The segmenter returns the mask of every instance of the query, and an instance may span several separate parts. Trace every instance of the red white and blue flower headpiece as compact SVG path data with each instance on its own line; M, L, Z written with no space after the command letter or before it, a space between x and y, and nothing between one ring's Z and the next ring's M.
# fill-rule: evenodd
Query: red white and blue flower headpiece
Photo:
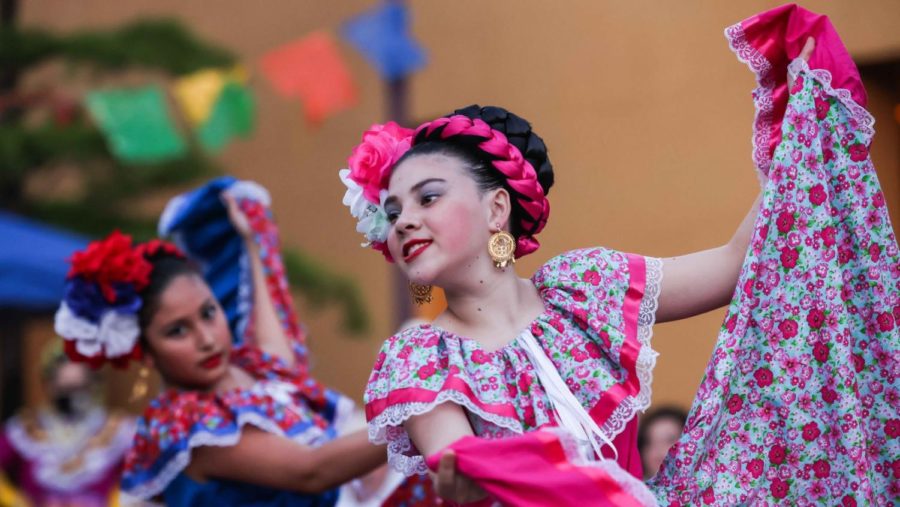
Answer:
M91 242L85 250L74 254L71 259L71 267L66 280L64 297L55 317L55 332L64 338L66 354L74 361L88 362L92 367L98 367L108 360L116 366L125 367L130 359L138 359L142 356L138 341L140 333L138 315L143 303L140 293L149 283L153 267L148 258L162 252L172 255L183 256L174 245L157 240L133 246L131 237L114 230L105 240Z

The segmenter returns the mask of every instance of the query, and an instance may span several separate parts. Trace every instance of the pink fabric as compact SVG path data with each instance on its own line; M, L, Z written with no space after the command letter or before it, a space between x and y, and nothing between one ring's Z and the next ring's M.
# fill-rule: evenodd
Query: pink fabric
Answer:
M467 437L459 440L450 446L457 456L457 470L479 484L494 498L504 504L520 507L545 507L551 503L556 507L638 507L643 505L623 488L617 480L603 470L594 467L572 465L558 436L552 432L536 431L515 437L495 440ZM427 465L435 471L443 451L427 458Z
M638 423L638 417L633 417L625 426L621 433L615 436L612 441L618 453L618 457L617 461L619 465L633 476L639 479L643 479L643 465L637 445ZM616 458L610 446L604 446L602 449L603 457L609 459Z
M628 374L623 381L602 392L599 400L590 411L591 417L601 426L605 423L626 398L635 396L640 390L640 385L636 369L637 360L641 349L641 344L637 337L638 331L638 319L641 302L643 298L646 281L646 262L643 256L631 254L626 254L627 261L631 278L622 309L624 316L626 340L620 349L619 362Z
M754 127L754 161L762 173L767 174L775 148L781 141L781 126L789 95L787 87L787 64L799 55L808 37L813 37L816 42L816 48L809 61L810 68L827 70L832 74L832 87L848 90L857 104L865 108L867 99L857 68L827 16L816 14L794 4L788 4L753 16L727 29L726 34L731 45L741 59L746 62L757 75L759 86L754 93L758 111Z
M387 397L374 400L365 406L366 415L368 420L373 419L382 413L388 407L399 404L414 403L430 403L435 401L439 393L448 390L455 390L464 394L481 410L487 413L494 414L505 417L514 418L518 417L514 406L510 403L492 404L482 402L475 394L469 384L459 377L451 376L446 379L439 391L411 387L393 390L389 393Z

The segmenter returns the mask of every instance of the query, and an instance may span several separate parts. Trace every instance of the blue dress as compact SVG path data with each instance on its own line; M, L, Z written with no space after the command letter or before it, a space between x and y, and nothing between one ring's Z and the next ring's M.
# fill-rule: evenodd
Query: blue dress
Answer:
M335 505L338 497L337 489L318 494L303 494L228 480L210 480L200 483L187 476L184 471L190 462L192 448L203 446L224 446L236 444L240 439L242 427L249 425L305 445L318 446L336 437L335 424L339 405L353 404L333 391L323 390L299 368L287 366L285 362L252 346L242 346L233 350L231 362L253 376L256 381L252 388L213 393L168 389L152 401L139 421L133 446L127 457L122 483L123 491L135 497L146 500L163 500L167 506L217 505L296 506L318 507Z

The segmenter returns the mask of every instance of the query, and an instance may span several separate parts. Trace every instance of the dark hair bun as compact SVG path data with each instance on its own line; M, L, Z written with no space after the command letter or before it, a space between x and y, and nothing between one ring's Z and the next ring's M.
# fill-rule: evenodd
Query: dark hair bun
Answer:
M508 139L523 155L534 168L537 173L537 178L546 196L554 182L553 168L549 159L546 146L542 138L532 131L531 124L526 120L502 108L493 106L481 107L477 105L472 105L457 110L451 115L462 115L472 119L480 119L490 125L493 129L504 133Z

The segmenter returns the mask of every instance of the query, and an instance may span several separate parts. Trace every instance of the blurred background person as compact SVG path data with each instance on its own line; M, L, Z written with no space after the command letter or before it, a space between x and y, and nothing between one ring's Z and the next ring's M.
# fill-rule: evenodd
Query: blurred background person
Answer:
M0 436L0 466L10 481L21 490L21 495L33 505L58 507L67 506L89 507L110 505L116 501L118 483L125 454L130 446L134 432L134 422L132 418L106 410L102 402L100 377L86 365L70 362L62 352L59 340L46 347L42 360L42 380L48 402L36 409L23 409L6 423Z
M654 477L659 469L670 448L678 441L687 418L687 413L684 409L673 406L663 406L649 411L640 420L638 434L638 448L643 466L645 480Z

